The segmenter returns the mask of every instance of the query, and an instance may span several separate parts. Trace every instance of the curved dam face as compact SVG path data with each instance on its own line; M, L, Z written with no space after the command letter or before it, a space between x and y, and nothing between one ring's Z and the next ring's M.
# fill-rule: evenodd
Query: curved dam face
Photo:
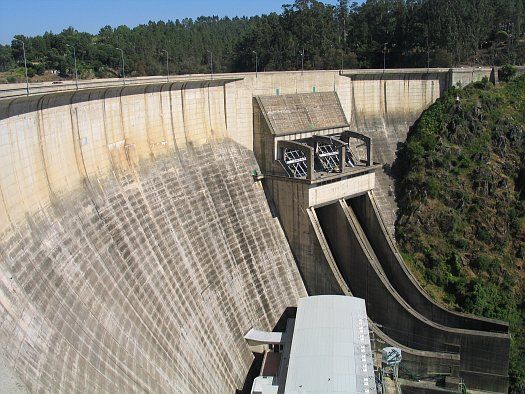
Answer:
M98 193L87 189L56 202L36 213L3 239L3 309L2 346L16 352L16 368L34 391L41 389L116 391L151 391L226 392L243 385L244 372L253 359L243 344L243 334L252 326L272 328L283 310L303 294L302 285L286 242L267 208L263 191L250 179L249 172L255 165L249 151L230 142L220 142L170 158L166 158L119 179L106 181Z
M126 95L113 91L86 94L86 101L64 96L39 98L40 109L28 110L33 101L24 99L10 103L2 125L2 169L1 308L0 340L3 356L30 390L70 391L231 392L242 385L253 357L244 342L243 335L253 326L271 330L285 309L306 293L278 221L272 217L260 183L255 183L249 173L258 166L251 151L226 137L224 116L212 119L213 135L204 122L209 117L197 110L205 107L201 88L171 91L190 108L184 115L193 131L181 136L177 143L157 125L171 113L153 105L159 100L169 99L168 94L140 92Z
M0 99L0 352L2 364L30 391L74 391L231 392L242 386L253 357L242 336L252 327L271 331L287 307L295 306L300 297L318 292L316 284L330 279L305 275L314 270L306 258L300 271L278 219L272 214L261 185L249 174L258 167L253 152L253 99L254 95L336 91L348 120L376 139L376 161L395 155L395 141L403 140L411 121L439 96L451 77L447 70L421 77L392 74L392 81L330 71L217 76L213 81L204 76L178 82L90 89L77 92L53 92L25 98ZM388 195L388 182L377 181L376 193ZM315 245L303 238L304 256ZM392 210L386 203L380 209Z

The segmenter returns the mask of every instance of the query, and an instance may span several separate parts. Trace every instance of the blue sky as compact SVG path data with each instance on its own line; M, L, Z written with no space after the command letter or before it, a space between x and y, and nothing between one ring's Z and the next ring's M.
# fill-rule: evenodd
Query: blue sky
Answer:
M131 27L150 21L182 19L186 17L195 18L202 15L237 16L249 16L272 12L280 12L282 4L293 3L293 0L88 0L0 0L0 44L9 44L14 35L19 34L30 36L42 34L47 31L58 33L71 25L78 30L96 34L104 25L116 26L125 24ZM337 0L326 0L325 3L337 4Z

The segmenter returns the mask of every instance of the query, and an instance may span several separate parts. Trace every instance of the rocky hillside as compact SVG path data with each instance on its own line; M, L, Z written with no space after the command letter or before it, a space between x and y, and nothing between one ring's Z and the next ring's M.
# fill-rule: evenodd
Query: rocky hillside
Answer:
M396 193L400 209L396 226L396 238L412 271L433 297L449 307L466 312L509 321L513 337L511 348L511 377L513 388L517 393L524 389L525 373L525 139L525 76L496 87L486 80L462 88L453 88L426 111L412 128L393 168L396 178Z

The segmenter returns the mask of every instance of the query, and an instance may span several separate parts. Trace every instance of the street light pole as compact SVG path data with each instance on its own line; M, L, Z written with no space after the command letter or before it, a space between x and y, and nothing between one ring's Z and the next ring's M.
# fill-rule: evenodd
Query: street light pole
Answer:
M256 51L252 51L255 55L255 65L256 79L258 76L258 55Z
M169 55L167 50L163 49L162 51L166 53L166 64L167 78L167 82L169 82Z
M210 60L211 76L212 81L213 79L213 52L208 50L207 52L210 54Z
M27 64L26 53L25 48L25 44L22 40L16 39L14 40L22 43L24 60L25 73L26 81L26 92L28 96L30 94L29 87L28 75Z
M301 54L300 52L301 56L301 75L303 75L304 71L304 49L303 47Z
M124 55L124 51L120 48L115 48L120 51L121 51L122 69L123 84L126 85L125 74L125 70Z
M427 73L430 65L430 58L429 43L429 39L428 34L426 38L427 50Z
M73 48L74 64L75 72L75 76L76 90L78 90L79 89L78 82L77 62L76 59L76 51L75 46L74 46L67 44L65 45L68 47L69 47Z
M387 43L384 43L383 52L383 69L385 72L386 68L386 55Z

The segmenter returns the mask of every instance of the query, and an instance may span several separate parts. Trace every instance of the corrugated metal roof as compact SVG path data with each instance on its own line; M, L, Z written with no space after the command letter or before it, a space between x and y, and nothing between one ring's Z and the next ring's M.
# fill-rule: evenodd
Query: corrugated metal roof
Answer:
M314 296L300 299L296 318L285 388L285 393L295 394L332 393L376 393L375 380L365 304L364 300L355 297L337 296Z

